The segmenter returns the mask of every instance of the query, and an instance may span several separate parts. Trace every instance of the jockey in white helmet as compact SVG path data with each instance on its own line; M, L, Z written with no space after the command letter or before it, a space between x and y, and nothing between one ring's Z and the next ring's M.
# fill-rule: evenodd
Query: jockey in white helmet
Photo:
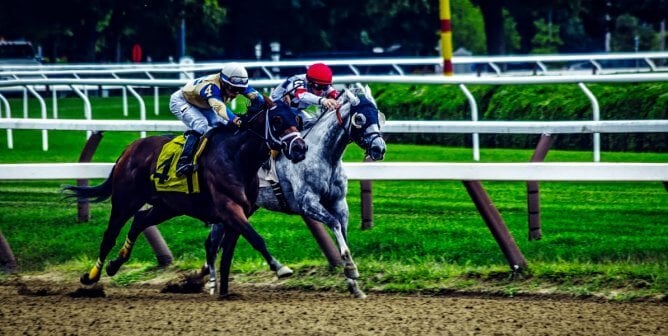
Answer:
M172 95L170 99L170 111L190 129L185 133L186 141L183 148L183 152L177 164L177 176L182 176L191 173L194 169L193 158L194 150L200 136L217 124L227 124L231 122L237 126L241 126L241 120L226 104L241 94L248 98L253 106L264 106L264 98L260 93L248 84L248 73L242 65L237 63L228 63L223 66L220 72L189 81Z

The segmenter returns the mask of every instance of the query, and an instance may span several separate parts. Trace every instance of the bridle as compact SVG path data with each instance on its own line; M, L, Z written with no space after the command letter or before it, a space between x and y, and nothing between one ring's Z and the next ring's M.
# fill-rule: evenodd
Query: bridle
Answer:
M299 131L294 131L284 135L277 137L273 134L275 130L271 126L269 118L269 111L278 107L274 106L269 108L264 108L265 116L264 134L261 134L250 128L247 129L247 131L263 140L269 149L279 150L287 147L289 153L291 154L292 144L298 139L302 137ZM253 123L261 113L259 112L254 114L248 119L247 123Z
M366 129L374 124L369 124L366 128L362 129L366 123L366 116L360 112L353 112L354 109L358 107L364 107L360 105L354 106L349 100L340 105L334 112L337 119L337 123L340 127L344 128L344 132L347 138L348 143L355 141L360 147L364 148L366 154L369 154L371 144L378 138L382 138L382 135L380 131L380 125L378 126L379 131L365 133ZM350 104L350 112L345 120L340 111L344 104ZM355 138L353 135L354 129L357 129L361 131L360 137ZM321 113L315 122L316 125L328 112ZM310 127L302 138L306 138L313 128L314 127ZM336 98L337 99L343 95L345 91L341 91Z
M269 110L265 114L265 141L270 148L276 150L281 149L285 149L287 146L288 153L291 157L292 144L298 139L302 138L299 131L295 131L285 134L278 138L274 137L273 131L274 131L270 125L269 116ZM276 108L275 106L269 109L270 110Z

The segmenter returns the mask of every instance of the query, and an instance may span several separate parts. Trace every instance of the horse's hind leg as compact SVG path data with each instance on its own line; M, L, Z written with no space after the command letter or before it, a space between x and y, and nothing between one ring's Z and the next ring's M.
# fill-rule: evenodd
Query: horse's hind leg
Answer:
M121 229L125 223L139 207L138 205L135 209L128 207L124 207L119 204L113 204L111 213L108 225L100 245L99 256L96 263L89 272L82 275L80 279L80 282L85 285L91 285L99 281L102 267L112 247L114 246ZM120 211L117 209L124 209Z
M149 209L137 212L134 217L133 221L123 246L121 249L117 258L109 262L106 268L107 274L111 276L115 275L124 263L129 260L132 249L140 233L150 226L156 225L174 217L176 215L166 207L155 206Z

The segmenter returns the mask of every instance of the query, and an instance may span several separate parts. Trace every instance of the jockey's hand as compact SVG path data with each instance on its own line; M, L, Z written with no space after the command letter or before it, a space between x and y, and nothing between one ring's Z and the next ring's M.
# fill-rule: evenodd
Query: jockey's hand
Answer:
M334 99L328 98L324 98L321 105L328 110L330 110L334 109L338 107L338 102Z
M236 127L241 129L243 125L243 120L239 117L235 117L232 122Z

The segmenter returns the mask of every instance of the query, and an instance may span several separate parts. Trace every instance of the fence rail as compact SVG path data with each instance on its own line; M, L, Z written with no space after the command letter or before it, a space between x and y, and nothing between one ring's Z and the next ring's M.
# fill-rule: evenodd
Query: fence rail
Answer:
M484 56L454 56L452 60L456 74L495 75L533 75L583 73L596 74L607 73L668 71L668 52L640 52L630 53L576 54L552 55ZM404 57L398 58L307 60L268 61L264 60L239 62L251 71L255 70L256 77L274 79L279 78L282 71L293 69L301 71L316 61L323 61L335 68L337 73L347 73L355 75L383 72L390 75L403 75L412 73L416 68L422 73L431 68L431 73L441 74L442 57ZM203 72L218 71L225 62L203 62L195 63L185 62L181 63L99 64L73 64L65 65L53 64L22 66L18 65L0 66L0 77L43 76L55 76L70 75L74 77L96 75L132 75L141 74L150 78L157 75L173 73L178 75L191 76L195 72ZM523 64L523 69L515 69Z
M607 121L557 121L543 122L521 121L387 121L382 129L384 133L463 133L516 134L537 134L616 133L645 133L668 132L668 120L611 120ZM134 120L112 120L36 119L6 118L0 120L0 129L8 129L67 130L90 131L136 131L159 132L182 132L187 129L181 121L151 120L138 121Z
M520 181L534 180L541 181L668 181L668 163L548 163L443 163L431 162L425 163L403 162L384 163L377 162L343 163L343 169L350 180L445 180ZM0 180L90 179L107 178L114 163L32 163L30 164L0 164Z
M488 77L484 78L470 77L418 76L342 76L336 77L336 82L341 84L378 83L429 84L443 84L458 85L467 98L471 111L471 120L476 123L479 119L477 102L465 85L507 85L530 84L577 84L590 101L592 108L592 122L600 122L600 110L597 98L588 88L585 84L592 83L618 83L663 82L668 81L668 73L646 73L644 74L625 74L594 76L540 76L518 77ZM91 87L111 87L123 89L123 109L124 115L128 115L127 90L139 101L140 111L140 120L146 120L146 112L143 97L133 88L138 87L153 87L155 115L159 114L158 87L165 87L175 88L183 84L186 80L144 79L122 79L118 78L110 79L47 79L31 78L0 81L0 88L17 88L23 91L23 109L24 119L28 114L28 91L37 98L40 104L42 119L47 119L47 108L44 100L37 91L51 87L53 99L53 116L57 119L57 102L56 87L68 87L76 91L84 101L84 106L89 109L83 112L88 119L92 119L92 112L87 94L80 94L81 88L85 89ZM600 162L600 136L599 132L593 132L593 161ZM473 160L480 160L478 132L472 134L473 150ZM267 79L254 81L254 85L258 87L272 87L278 84L280 80ZM10 107L5 98L0 93L0 98L5 104L0 106L0 117L3 105L6 110L6 118L11 118ZM46 130L43 130L43 149L48 151L48 135ZM8 144L10 148L13 143L12 134L8 131ZM142 137L146 133L142 131Z

